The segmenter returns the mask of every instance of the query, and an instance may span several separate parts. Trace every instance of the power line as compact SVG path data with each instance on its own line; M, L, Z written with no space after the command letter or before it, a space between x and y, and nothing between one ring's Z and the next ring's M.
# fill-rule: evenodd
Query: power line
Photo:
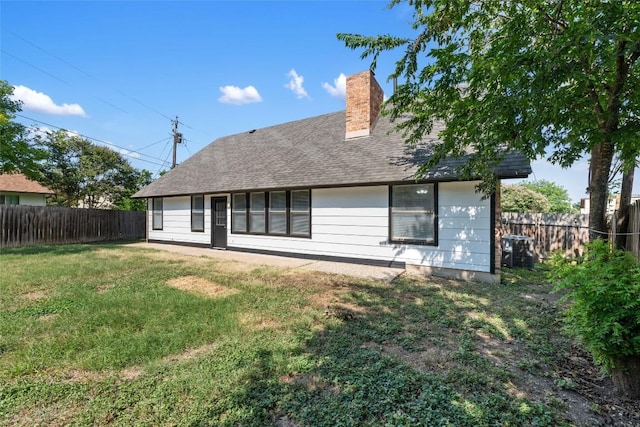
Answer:
M71 63L61 58L44 48L30 41L23 37L16 34L17 33L9 32L11 34L54 58L55 59L76 70L84 75L93 79L100 83L106 84L107 83ZM152 111L169 120L173 119L154 108L131 96L119 89L112 87L109 85L111 89L142 106ZM54 78L63 82L68 85L72 85L71 84L31 64L3 50L1 50L5 53L21 62L22 62ZM116 106L98 98L100 100L122 111L127 112Z
M166 143L159 155L161 157L169 145L171 138L169 138ZM171 153L169 150L169 153L166 158L165 161L166 163L170 163L168 161L168 157Z
M125 156L138 160L153 164L155 165L164 166L167 162L159 158L145 154L119 146L111 142L106 141L96 138L85 135L80 133L74 132L83 138L99 142L109 146L116 147L128 153L119 153ZM67 130L58 126L25 116L20 114L16 114L16 116L42 124L48 126L61 130ZM129 153L135 153L141 156L149 157L149 158L163 162L164 163L159 163L148 160L128 154Z
M171 149L168 153L166 158L164 162L165 164L169 163L168 160L168 159L171 154ZM160 172L163 167L163 165L161 165L157 172L155 174L157 177L160 173Z
M170 140L171 139L170 135L169 137L166 137L151 144L145 146L137 150L139 151L143 150L157 144L162 142L166 140Z
M72 85L68 82L42 69L16 56L3 49L0 49L3 53L29 66L65 84L70 86Z
M88 73L77 67L71 63L57 56L51 52L15 33L9 30L9 33L25 42L30 45L38 49L54 58L59 61L67 65L85 75L91 78L96 79L96 77Z
M197 130L181 121L180 122L176 116L175 122L167 115L152 107L123 91L110 85L106 84L107 83L70 62L56 55L50 51L27 39L11 31L9 33L15 37L32 46L50 56L60 62L70 67L84 75L98 82L106 85L123 96L169 120L170 120L176 128L178 123L189 129ZM46 71L3 50L7 54L18 60L53 78L70 85L71 84ZM126 114L130 114L128 112L116 105L98 97L94 96L98 100ZM176 136L174 133L174 140ZM175 148L174 150L174 157L175 155Z

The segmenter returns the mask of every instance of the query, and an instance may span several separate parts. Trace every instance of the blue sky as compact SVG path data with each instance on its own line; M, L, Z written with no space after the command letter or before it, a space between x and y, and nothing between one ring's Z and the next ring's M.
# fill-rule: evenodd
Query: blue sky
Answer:
M0 8L0 77L16 87L16 95L25 103L19 121L48 128L61 127L94 139L97 144L109 143L128 157L135 167L147 169L156 174L170 165L171 120L178 116L185 141L178 149L178 163L184 160L218 137L344 109L344 77L369 68L369 60L359 60L360 53L346 48L336 37L337 33L410 35L410 10L405 5L388 10L386 1L290 1L286 2L142 1L32 1L2 1ZM583 196L587 180L587 165L584 161L565 171L540 160L533 163L534 178L551 180L565 187L574 201ZM387 80L398 54L385 54L378 60L377 79L388 95L392 85Z

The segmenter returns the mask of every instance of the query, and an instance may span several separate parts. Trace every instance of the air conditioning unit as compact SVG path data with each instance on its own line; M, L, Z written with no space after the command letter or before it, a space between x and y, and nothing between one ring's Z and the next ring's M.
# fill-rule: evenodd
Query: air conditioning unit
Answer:
M528 236L516 235L506 235L501 238L502 248L502 252L501 265L504 267L520 267L532 269L534 268L534 239Z

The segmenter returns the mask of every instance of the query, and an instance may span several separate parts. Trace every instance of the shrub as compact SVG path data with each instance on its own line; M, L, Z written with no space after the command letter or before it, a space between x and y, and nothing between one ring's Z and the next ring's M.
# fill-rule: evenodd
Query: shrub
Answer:
M609 372L616 369L622 360L640 357L640 264L631 253L611 248L607 242L600 239L588 244L584 256L576 258L564 258L557 254L552 260L551 276L558 281L555 289L567 291L562 299L568 303L564 312L564 316L568 331L577 337L592 354L596 363Z
M546 197L538 192L532 190L519 185L503 185L501 191L501 208L503 212L538 213L550 212L551 207Z

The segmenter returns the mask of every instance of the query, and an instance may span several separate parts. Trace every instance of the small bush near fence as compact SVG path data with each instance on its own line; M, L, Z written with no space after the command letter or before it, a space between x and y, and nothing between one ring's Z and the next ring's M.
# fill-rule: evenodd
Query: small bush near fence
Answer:
M102 241L140 239L145 237L146 231L146 213L135 211L119 211L54 207L0 205L0 248L5 248L32 245L82 243Z

